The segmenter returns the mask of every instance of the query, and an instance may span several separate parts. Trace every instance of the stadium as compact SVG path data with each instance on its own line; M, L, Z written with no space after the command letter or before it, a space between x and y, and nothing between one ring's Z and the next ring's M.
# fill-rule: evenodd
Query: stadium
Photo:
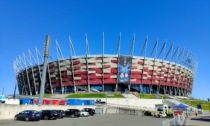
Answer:
M151 94L164 94L178 96L191 96L197 67L197 61L191 52L183 48L177 47L173 50L174 44L171 44L166 51L166 42L158 49L158 41L154 42L154 45L151 50L147 51L148 39L147 37L145 41L139 56L134 56L133 53L135 40L135 36L133 37L128 55L124 55L120 54L121 34L118 40L118 45L116 48L116 53L111 55L104 54L104 35L102 39L102 53L97 55L91 55L89 49L88 41L86 35L86 54L83 56L76 56L72 41L69 39L71 55L67 58L62 57L62 52L57 41L56 42L56 46L57 52L61 57L56 60L48 60L48 63L46 76L45 91L46 94L56 94L54 93L64 94L80 92L135 92ZM24 95L35 95L39 94L43 67L43 63L40 63L29 50L28 57L24 54L18 57L14 62L14 66L19 94ZM40 57L43 62L43 57L36 47L36 57Z

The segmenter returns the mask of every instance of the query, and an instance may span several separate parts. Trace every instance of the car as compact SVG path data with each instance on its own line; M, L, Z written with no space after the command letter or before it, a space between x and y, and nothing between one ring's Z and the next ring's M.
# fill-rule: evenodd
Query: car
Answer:
M153 116L151 112L149 111L145 111L144 114L146 116Z
M90 113L88 114L92 116L95 114L95 109L91 108L84 108L83 110Z
M34 110L25 110L15 115L14 120L20 120L31 121L29 120L35 121L33 120L39 121L40 119L40 113L38 111Z
M54 120L58 118L58 113L54 110L41 110L42 115L41 119L47 120L51 119L55 119Z
M203 114L202 105L200 104L197 105L197 110L198 114Z
M80 111L80 116L88 117L89 116L89 112L87 112L83 110Z
M58 116L58 118L62 118L65 117L65 111L63 110L54 110L57 112Z
M106 102L101 100L102 99L96 99L95 103L98 104L106 104Z
M199 114L203 114L203 110L200 108L197 109L198 113Z
M70 118L76 117L80 117L80 110L78 109L69 109L65 110L65 116L68 117L72 117Z

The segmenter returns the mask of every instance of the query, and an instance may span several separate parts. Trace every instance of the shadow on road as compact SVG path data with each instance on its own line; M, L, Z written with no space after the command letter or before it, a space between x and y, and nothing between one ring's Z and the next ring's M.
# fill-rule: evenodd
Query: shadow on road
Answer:
M210 116L202 116L195 118L191 118L191 120L195 120L200 121L210 122Z

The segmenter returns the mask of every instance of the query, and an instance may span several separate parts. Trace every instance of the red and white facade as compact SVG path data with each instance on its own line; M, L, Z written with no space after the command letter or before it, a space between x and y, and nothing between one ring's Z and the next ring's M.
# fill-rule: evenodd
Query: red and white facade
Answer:
M71 58L68 59L64 58L57 42L56 41L57 53L59 52L61 57L54 61L48 61L45 88L45 93L51 93L49 94L58 93L64 94L66 93L82 91L91 92L97 91L101 92L112 91L118 91L122 92L129 91L133 91L143 93L155 93L184 96L191 96L197 66L197 62L193 55L187 51L183 50L179 52L179 46L172 54L173 47L173 43L165 56L165 50L166 44L165 42L157 58L153 58L152 57L154 51L156 57L158 41L157 40L149 57L146 56L146 52L148 39L147 37L142 50L140 56L133 56L134 50L135 37L134 35L129 54L128 56L120 55L120 45L121 35L119 38L117 51L116 55L108 55L104 54L104 39L102 39L102 54L98 55L91 55L89 49L87 37L86 40L86 56L76 56L71 39L70 40L70 46ZM30 95L35 94L39 94L41 82L41 78L43 69L43 64L40 65L29 50L30 61L24 54L23 59L20 57L15 60L14 64L19 92L21 94ZM37 57L39 57L43 60L38 50L36 48ZM121 77L126 75L125 82ZM34 64L31 63L33 59ZM163 54L162 58L159 57Z
M117 91L123 91L125 88L120 89L121 85L126 88L126 85L118 83L118 55L104 55L104 58L100 55L92 55L94 56L82 57L74 57L71 59L65 59L54 61L48 63L48 67L46 79L45 90L46 93L54 93L57 91L61 93L67 93L73 91L78 91L78 89L90 91L95 87L100 91L116 91L116 87L118 88ZM137 91L141 92L150 93L146 90L152 90L152 93L165 93L177 95L186 95L191 94L194 80L194 72L187 68L179 64L172 62L152 58L136 57L132 57L131 73L130 82L127 86L129 90ZM20 94L35 94L39 92L39 88L40 84L42 69L43 65L36 65L19 72L17 77L19 88ZM145 87L146 92L142 89ZM106 86L110 86L107 90ZM132 86L135 85L135 87Z

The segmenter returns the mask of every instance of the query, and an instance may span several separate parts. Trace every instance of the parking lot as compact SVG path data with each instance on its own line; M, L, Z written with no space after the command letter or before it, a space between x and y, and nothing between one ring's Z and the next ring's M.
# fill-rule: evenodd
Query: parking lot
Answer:
M60 126L58 125L63 126L162 126L163 118L157 118L150 116L139 116L129 115L105 114L103 115L96 115L88 117L70 118L67 117L62 119L53 120L49 120L31 121L27 122L23 121L5 120L0 120L0 126Z

